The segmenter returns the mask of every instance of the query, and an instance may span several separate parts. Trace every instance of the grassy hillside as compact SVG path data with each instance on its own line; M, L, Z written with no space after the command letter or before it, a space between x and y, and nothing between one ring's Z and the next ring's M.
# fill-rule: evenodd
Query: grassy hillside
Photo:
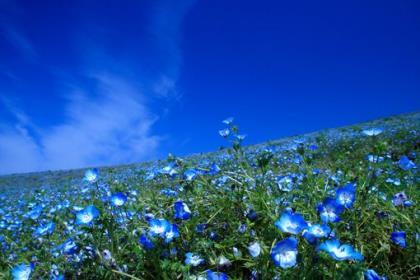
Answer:
M28 274L31 279L172 279L379 279L380 275L393 279L418 279L420 272L418 209L419 183L417 167L420 144L420 113L413 113L336 129L332 129L245 147L238 126L227 121L225 130L220 133L226 137L226 148L216 152L182 158L171 156L166 160L121 166L93 169L8 175L0 177L0 280Z

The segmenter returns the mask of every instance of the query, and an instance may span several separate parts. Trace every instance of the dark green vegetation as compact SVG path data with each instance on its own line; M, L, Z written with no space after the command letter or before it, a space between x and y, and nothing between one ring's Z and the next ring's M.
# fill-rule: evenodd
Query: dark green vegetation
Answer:
M354 126L323 131L249 147L243 147L236 127L229 123L231 147L214 153L181 158L171 156L164 161L100 169L98 179L90 182L83 178L84 170L26 174L0 177L0 279L9 278L13 267L21 263L34 263L31 279L49 279L55 273L69 279L196 279L200 276L211 277L204 272L209 270L222 272L231 279L332 279L363 279L365 270L372 269L389 279L417 279L420 274L418 203L420 197L417 170L420 145L420 114L411 114ZM337 189L349 183L356 187L354 203L339 214L341 221L327 223L333 232L310 243L300 232L295 234L279 229L275 223L284 212L291 211L301 214L307 223L322 224L317 206L328 197L334 198ZM296 264L289 268L282 268L275 265L270 253L277 242L293 236L298 240ZM336 259L318 247L326 240L335 238L350 245L364 256L364 261ZM165 236L153 235L151 220L163 218L176 227L180 234L169 240ZM92 205L99 210L99 215L89 224L76 224L76 214L87 205ZM183 201L191 211L190 217L175 217L175 201ZM203 258L203 263L195 266L184 262L189 251ZM391 233L404 231L406 235L404 247L391 240ZM248 246L256 242L260 245L261 253L255 257L251 256ZM116 193L128 199L121 205L115 205L113 198ZM370 128L380 128L382 132L369 137L363 131ZM150 248L138 239L145 235L154 246ZM402 192L406 196L400 204L393 197ZM44 231L38 229L52 223L55 228ZM405 155L409 162L407 167L401 160ZM59 246L70 240L72 246Z

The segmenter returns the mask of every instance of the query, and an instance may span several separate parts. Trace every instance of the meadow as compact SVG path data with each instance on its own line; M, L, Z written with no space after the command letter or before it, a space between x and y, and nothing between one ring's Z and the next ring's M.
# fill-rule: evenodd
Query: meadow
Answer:
M341 128L326 130L246 147L246 138L233 119L225 119L215 133L226 139L226 147L215 152L180 158L171 154L164 160L124 166L4 176L0 177L0 279L259 279L419 279L420 271L418 204L419 197L418 158L420 146L420 112Z

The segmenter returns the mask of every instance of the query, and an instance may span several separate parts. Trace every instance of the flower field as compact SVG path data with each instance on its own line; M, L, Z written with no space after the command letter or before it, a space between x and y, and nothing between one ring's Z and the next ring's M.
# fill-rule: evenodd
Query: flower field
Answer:
M6 176L0 177L0 279L284 279L419 279L420 271L418 204L419 197L418 157L420 150L420 114L414 113L337 129L332 129L246 147L246 139L233 119L224 120L215 136L226 138L226 147L216 152L182 158L170 155L166 160L124 166Z

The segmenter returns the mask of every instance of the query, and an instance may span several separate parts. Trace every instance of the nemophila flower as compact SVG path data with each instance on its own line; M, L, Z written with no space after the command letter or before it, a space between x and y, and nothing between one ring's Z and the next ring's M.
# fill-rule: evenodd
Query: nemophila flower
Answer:
M314 144L313 144L309 146L309 148L311 151L315 151L318 150L318 146Z
M219 135L225 138L227 138L230 134L230 130L228 128L224 128L226 129L219 130Z
M351 208L352 207L355 200L355 194L356 190L354 185L350 183L348 184L347 184L343 187L337 189L336 192L336 199L337 203L347 208Z
M277 177L277 183L278 187L280 190L288 192L292 190L294 186L293 181L293 177L289 175L285 176L281 176Z
M57 265L53 264L51 267L50 274L50 280L64 280L64 277L62 273L61 275L58 269Z
M317 168L315 168L312 170L312 174L315 175L319 175L321 172L321 170Z
M187 204L181 201L177 201L174 205L175 211L175 218L177 219L186 220L190 218L191 214L191 212Z
M385 182L395 184L393 185L400 186L401 184L401 180L397 178L395 179L391 178L387 178Z
M176 169L176 167L175 163L172 163L168 164L168 165L164 167L159 170L160 173L165 174L170 176L174 176L179 173L178 172Z
M209 172L208 170L208 174L213 176L217 174L221 171L220 167L215 163L214 162L211 166Z
M127 199L127 196L124 194L120 192L116 192L118 193L114 193L110 198L111 204L116 207L118 207L122 206L126 203Z
M43 209L43 207L41 206L36 206L25 214L25 217L27 217L33 220L37 220L41 214Z
M194 180L199 174L199 172L195 169L189 169L184 172L184 176L185 180L190 181Z
M334 259L339 261L346 260L352 260L359 261L363 260L363 256L358 252L353 249L353 247L347 244L343 244L341 245L339 241L336 239L325 240L319 247L319 250L322 250L326 252Z
M375 155L371 155L371 154L366 157L369 162L376 163L383 162L384 158L385 157Z
M98 178L99 174L98 169L94 168L96 169L90 169L85 172L84 179L85 180L91 183L96 182Z
M257 242L255 242L251 244L247 247L248 249L248 251L251 256L255 258L259 256L261 252L261 247L259 243Z
M218 235L215 231L211 231L209 234L209 238L214 241L218 239L219 236Z
M254 221L258 218L258 214L257 213L254 209L248 208L245 212L246 216L250 221Z
M297 234L307 227L307 225L308 225L304 219L300 214L296 213L292 213L288 211L284 211L279 219L275 222L275 226L284 232L293 234Z
M174 190L168 189L162 189L160 192L161 194L166 196L169 197L176 197L178 194L178 192Z
M197 224L195 230L196 232L200 234L204 234L205 232L205 230L207 226L206 224Z
M156 217L155 216L155 215L151 213L145 213L144 216L143 216L146 221L149 222Z
M242 234L246 232L247 228L247 225L245 224L240 224L238 227L238 232Z
M186 265L197 266L203 263L204 263L204 259L203 259L198 255L191 252L189 252L185 254L185 263Z
M148 238L146 234L142 234L139 238L139 242L141 246L147 250L153 249L154 247L154 245L152 241Z
M413 203L409 200L408 199L407 194L406 196L405 192L400 192L396 194L395 194L392 199L392 202L394 206L408 206L406 207L412 206Z
M221 272L215 272L211 270L207 270L206 272L207 276L207 280L228 280L228 276L225 273Z
M242 255L241 251L237 248L235 247L232 248L233 254L235 257L240 258Z
M98 217L100 213L98 209L94 206L93 205L89 205L82 210L77 212L76 215L76 224L81 225L86 225L90 224Z
M364 272L364 279L367 280L387 280L387 278L383 276L378 275L373 269L369 269Z
M277 266L285 269L286 268L292 267L296 265L297 253L298 255L297 246L298 242L296 238L292 237L290 237L276 243L271 252L271 257L276 267Z
M227 118L221 122L227 125L229 125L233 123L234 118L232 117L228 117L230 118Z
M398 162L399 167L404 170L406 171L416 167L416 164L412 161L406 156L402 156Z
M59 249L66 255L70 255L74 254L77 250L78 248L76 244L73 239L69 238L71 239L67 239L64 243L59 246Z
M37 228L33 234L35 237L39 237L48 234L52 234L54 231L55 227L55 223L54 222L50 222L43 225L41 225Z
M231 265L231 262L226 257L222 255L221 257L220 255L217 261L217 265L220 267L227 267Z
M366 129L362 131L362 133L368 136L376 136L382 133L383 131L382 129L378 128L369 128L371 129Z
M152 236L158 235L164 238L165 238L165 233L170 231L172 229L172 225L167 220L163 219L154 219L154 218L149 220L149 231Z
M235 135L235 138L240 141L243 141L246 137L248 135L242 134L237 134L239 135Z
M396 232L392 232L391 235L391 241L402 248L406 248L406 233L403 231L400 231Z
M317 207L317 211L319 212L321 220L325 223L331 222L335 223L340 221L340 217L339 215L343 212L344 208L339 204L337 203L335 199L330 198L326 198L323 203L318 205Z
M113 258L112 254L108 249L104 249L106 250L103 250L101 256L102 254L102 259L103 263L107 264L105 265L110 265L112 266L116 265L115 258Z
M12 274L13 280L28 280L34 268L34 264L32 263L31 263L28 265L23 263L16 266L12 269Z
M164 237L166 243L170 243L174 238L178 238L180 236L178 228L178 226L174 224L172 224L169 230L165 232Z
M327 237L331 234L331 230L327 225L323 225L315 224L309 226L304 230L302 235L310 244L314 244L320 238Z

